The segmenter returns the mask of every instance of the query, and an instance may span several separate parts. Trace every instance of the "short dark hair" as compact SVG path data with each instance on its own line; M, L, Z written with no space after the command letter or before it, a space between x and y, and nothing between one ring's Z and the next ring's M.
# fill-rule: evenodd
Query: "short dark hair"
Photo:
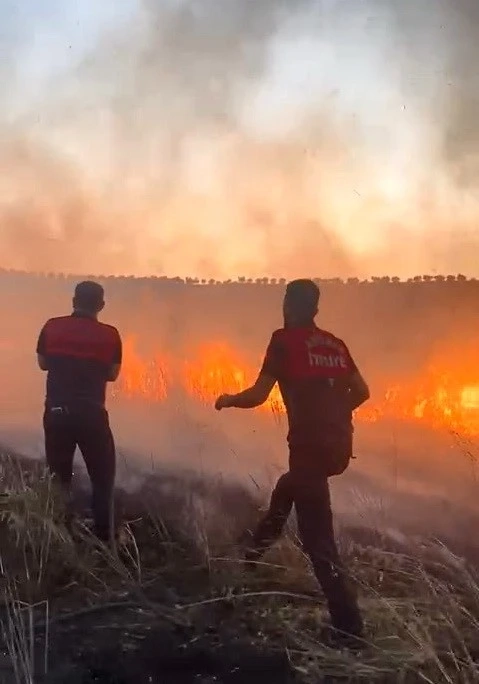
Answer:
M294 313L301 317L314 317L318 306L320 295L320 291L318 286L312 279L296 279L288 283L286 288L285 301Z
M74 306L87 311L96 312L100 310L104 303L104 289L100 284L93 281L83 281L76 285L74 293Z

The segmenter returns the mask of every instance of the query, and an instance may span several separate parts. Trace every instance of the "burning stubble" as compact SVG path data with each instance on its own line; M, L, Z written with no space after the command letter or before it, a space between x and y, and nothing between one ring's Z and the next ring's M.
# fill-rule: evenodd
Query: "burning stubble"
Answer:
M283 287L263 284L195 285L160 280L106 279L107 308L103 319L118 326L124 336L124 366L119 381L111 389L109 404L119 451L119 482L129 481L138 467L147 472L169 464L191 468L268 486L286 466L284 406L276 388L267 404L254 412L214 412L214 397L223 392L240 391L255 379L271 330L280 324ZM355 420L357 459L350 473L334 488L340 493L341 509L346 516L351 487L369 497L381 497L388 510L397 503L399 517L411 509L404 505L407 494L428 495L473 508L476 504L476 448L478 435L479 379L476 368L477 333L473 318L477 297L476 282L456 280L452 282L324 284L319 322L347 341L357 363L372 386L372 400L357 412ZM35 366L35 340L42 323L51 316L67 313L74 280L1 273L0 278L0 302L8 327L2 332L1 440L19 450L42 456L41 421L44 377Z
M21 268L82 272L198 274L207 277L317 274L325 277L385 273L400 275L429 270L473 272L477 209L473 191L476 185L477 139L475 116L479 86L471 70L476 61L477 12L472 0L414 3L374 2L225 2L202 0L198 2L142 2L126 27L113 27L78 65L69 66L28 103L21 82L14 79L26 47L20 41L11 45L8 77L23 105L2 126L1 243L4 262Z
M467 66L474 62L476 24L471 2L431 2L376 2L226 3L218 1L143 3L128 27L111 30L79 65L69 67L17 114L9 113L1 129L0 232L3 263L25 269L93 273L164 273L210 277L319 275L324 277L384 273L399 275L433 270L475 272L476 212L474 160L477 150L473 115L478 87ZM241 388L253 378L281 301L280 288L259 306L257 289L208 290L207 305L192 288L190 303L182 291L139 305L139 284L123 280L112 292L107 316L125 332L127 363L111 407L119 443L141 463L151 452L156 462L172 461L259 478L266 465L284 467L284 415L279 400L254 414L218 418L210 406L215 392ZM424 337L443 337L452 312L432 296L427 306L418 307L416 290L403 298L393 289L377 289L366 305L358 306L360 287L346 296L325 292L322 319L351 343L367 376L374 375L374 400L356 420L361 471L388 482L385 492L389 496L391 474L407 470L410 486L453 488L461 499L468 464L451 466L451 450L443 434L465 424L474 434L469 407L478 383L455 370L450 382L446 354L462 356L455 338L441 355L416 358ZM51 281L12 279L2 293L13 327L4 369L4 414L22 436L30 425L38 439L43 381L34 364L34 339L45 318L68 309L71 283L50 289ZM390 351L403 329L410 330L406 346L410 366ZM406 438L389 427L400 419L414 425ZM376 340L382 341L381 354L370 350ZM11 78L18 53L11 49ZM428 364L439 359L439 376Z

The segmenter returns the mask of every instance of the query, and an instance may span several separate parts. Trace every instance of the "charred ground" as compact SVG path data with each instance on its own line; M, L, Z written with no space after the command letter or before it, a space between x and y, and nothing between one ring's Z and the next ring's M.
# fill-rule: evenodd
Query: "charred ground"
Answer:
M135 494L119 491L117 504L125 524L117 554L97 545L82 520L88 499L80 482L76 505L80 515L71 533L66 529L62 508L41 466L17 457L2 456L1 536L4 601L1 612L4 644L0 675L2 682L46 682L138 684L150 682L336 682L479 682L479 653L476 640L479 626L479 590L476 553L465 539L430 540L358 526L340 529L341 547L358 587L367 620L367 640L361 653L337 652L321 642L320 628L326 617L322 601L303 555L296 544L293 524L286 540L253 569L242 564L236 541L239 532L256 519L264 497L262 492L243 488L232 481L179 470L155 472Z

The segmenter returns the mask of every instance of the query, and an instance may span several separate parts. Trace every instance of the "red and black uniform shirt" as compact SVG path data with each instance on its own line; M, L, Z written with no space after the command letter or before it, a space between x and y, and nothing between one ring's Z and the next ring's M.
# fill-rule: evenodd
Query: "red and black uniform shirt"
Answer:
M329 332L319 329L314 324L306 327L280 329L274 332L268 347L261 371L277 380L287 413L289 426L288 440L290 447L300 446L320 446L335 443L347 442L352 439L352 413L350 397L350 378L357 368L345 343Z
M46 358L48 370L46 394L46 406L67 406L85 403L105 406L107 377L113 364L122 364L122 342L117 328L101 323L96 319L73 312L73 315L49 319L43 328L38 339L37 353Z

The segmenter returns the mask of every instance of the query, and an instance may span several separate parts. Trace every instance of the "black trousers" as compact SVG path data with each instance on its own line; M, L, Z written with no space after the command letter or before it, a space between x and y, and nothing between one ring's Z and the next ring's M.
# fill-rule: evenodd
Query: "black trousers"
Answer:
M48 468L65 489L69 489L72 480L74 455L77 445L83 457L92 485L92 510L97 537L108 542L113 522L113 501L116 461L115 446L107 412L103 407L91 406L72 407L65 406L61 407L46 408L44 415L45 450Z
M363 627L362 620L355 594L347 578L339 556L334 536L333 519L328 479L307 467L297 466L290 467L289 471L280 477L273 491L269 509L254 532L252 549L248 555L249 560L259 559L262 555L280 536L294 504L296 511L299 535L304 551L310 558L315 575L326 597L333 627L349 634L360 635Z

